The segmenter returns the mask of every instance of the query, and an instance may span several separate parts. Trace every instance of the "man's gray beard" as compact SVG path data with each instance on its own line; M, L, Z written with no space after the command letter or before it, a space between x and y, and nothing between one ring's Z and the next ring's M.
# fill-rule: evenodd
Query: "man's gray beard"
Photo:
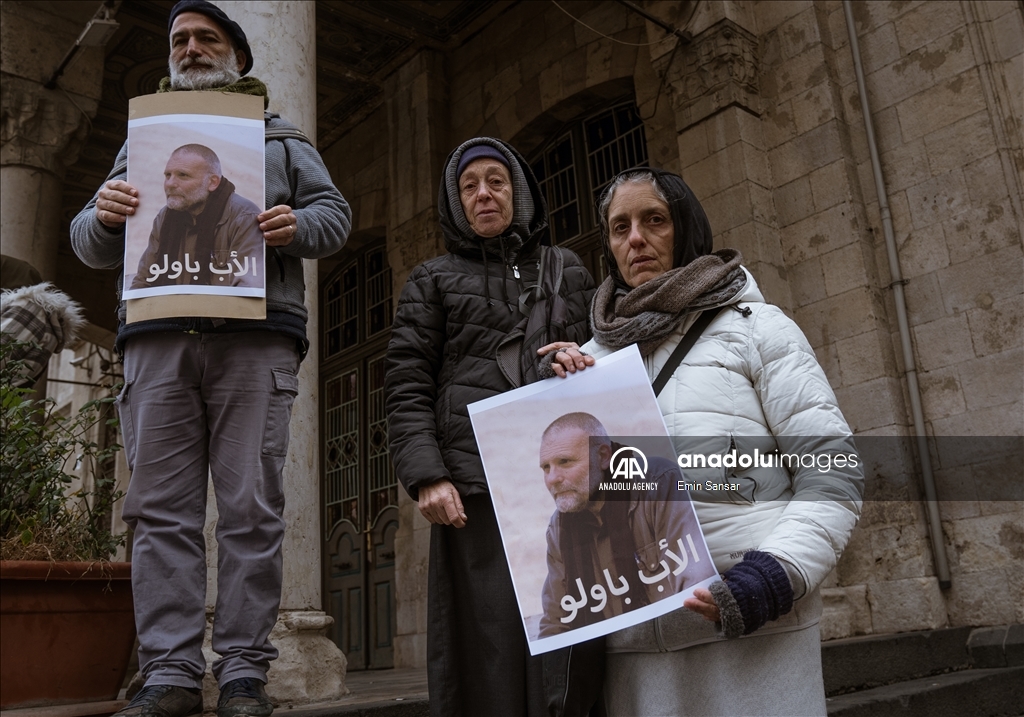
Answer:
M213 66L207 66L203 65L193 66L186 70L179 70L173 62L169 66L170 72L171 88L175 90L204 90L222 87L233 84L239 80L241 76L235 64L234 56L227 56L222 58L212 58Z

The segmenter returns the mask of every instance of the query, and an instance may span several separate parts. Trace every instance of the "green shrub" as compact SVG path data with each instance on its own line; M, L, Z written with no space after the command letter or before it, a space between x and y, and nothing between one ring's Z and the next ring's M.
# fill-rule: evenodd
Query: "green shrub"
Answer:
M23 369L18 360L9 360L19 344L6 338L0 344L0 407L2 411L2 455L0 491L0 559L105 561L125 542L126 534L112 535L110 519L113 505L124 493L115 489L111 466L119 444L101 447L88 438L90 429L102 421L111 426L116 425L112 396L86 403L75 415L68 417L58 415L53 398L32 399L30 389L16 387L17 381ZM81 467L94 478L92 491L67 491L74 478L69 472Z

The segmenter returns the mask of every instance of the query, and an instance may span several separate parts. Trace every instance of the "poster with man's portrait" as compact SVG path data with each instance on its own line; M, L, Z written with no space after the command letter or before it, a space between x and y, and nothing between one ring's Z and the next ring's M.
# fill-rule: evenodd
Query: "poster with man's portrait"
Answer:
M706 587L718 578L643 363L635 345L600 359L596 365L562 379L548 379L469 405L469 409L531 653L535 655L605 635L679 609L697 587Z
M228 318L261 318L265 313L265 242L256 217L264 211L264 126L261 98L227 93L200 92L175 92L132 99L128 127L128 182L138 190L139 205L126 224L123 296L129 303L129 321L160 316L214 316Z

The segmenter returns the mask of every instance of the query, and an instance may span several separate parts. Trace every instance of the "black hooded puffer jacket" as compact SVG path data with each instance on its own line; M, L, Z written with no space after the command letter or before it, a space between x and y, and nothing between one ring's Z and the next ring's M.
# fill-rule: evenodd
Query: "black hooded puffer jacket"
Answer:
M385 392L391 454L397 477L415 501L419 487L443 478L450 479L462 496L487 493L487 486L466 405L512 389L496 362L497 345L523 318L518 306L520 294L537 280L540 252L538 235L547 224L546 205L539 186L525 161L509 144L489 138L476 138L461 145L447 158L438 198L441 228L448 253L420 264L412 271L400 297L387 354ZM451 207L457 162L467 148L483 143L494 145L522 169L521 173L512 172L514 192L528 187L533 207L516 197L512 224L502 236L485 239L466 231L461 206ZM589 337L588 316L594 281L574 252L558 248L564 257L564 276L560 292L567 305L566 336L550 338L584 343Z

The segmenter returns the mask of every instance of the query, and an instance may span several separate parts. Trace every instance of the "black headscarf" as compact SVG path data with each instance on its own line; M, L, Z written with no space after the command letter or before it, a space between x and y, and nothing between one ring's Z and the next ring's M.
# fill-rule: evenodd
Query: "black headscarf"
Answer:
M711 253L713 249L712 233L710 225L702 206L684 180L677 174L658 169L643 167L635 167L619 173L608 186L612 188L620 177L641 173L653 175L655 182L667 199L674 229L674 245L673 268L685 266L697 258ZM628 286L620 275L615 257L611 251L607 215L601 218L602 236L602 247L609 273L613 278L617 287L628 290Z

